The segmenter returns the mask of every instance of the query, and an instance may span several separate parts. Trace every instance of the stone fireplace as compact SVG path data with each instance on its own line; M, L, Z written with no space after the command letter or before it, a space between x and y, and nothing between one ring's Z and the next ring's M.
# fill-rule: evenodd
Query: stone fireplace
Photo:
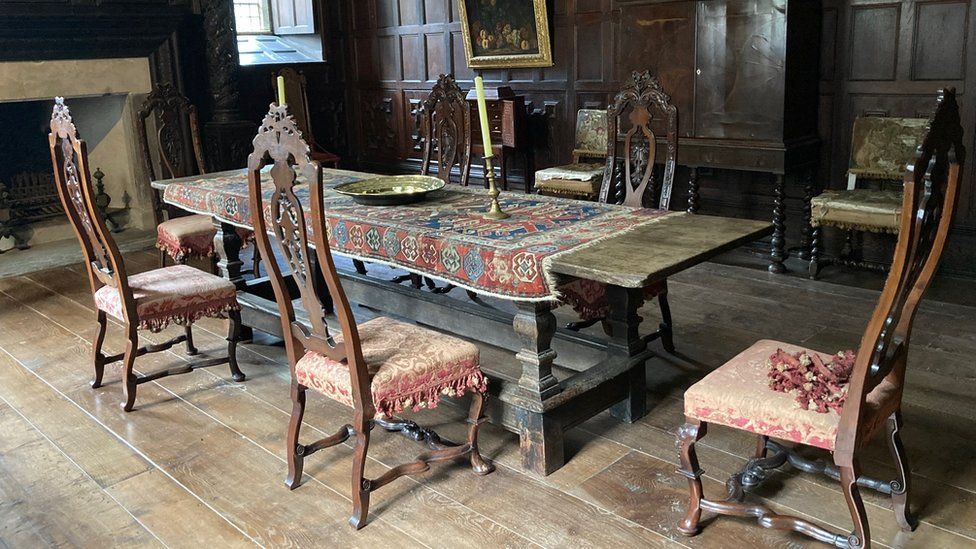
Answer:
M50 197L47 187L51 172L47 138L52 98L59 95L65 97L82 138L88 143L92 170L99 169L104 175L105 192L112 198L112 206L122 206L123 197L128 197L127 226L137 229L151 229L153 225L150 193L138 147L135 118L139 106L152 85L149 58L136 58L0 62L0 180L9 190L13 185L30 186L30 192ZM32 224L28 233L30 246L74 237L63 215L50 215ZM14 247L14 238L0 238L0 252Z

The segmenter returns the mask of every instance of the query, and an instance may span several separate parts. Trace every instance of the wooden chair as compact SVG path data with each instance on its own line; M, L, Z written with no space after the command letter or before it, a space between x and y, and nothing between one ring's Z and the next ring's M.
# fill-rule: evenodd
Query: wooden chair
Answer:
M431 91L421 104L420 112L422 133L424 141L421 175L435 175L447 184L451 184L454 170L458 171L457 182L463 186L468 186L471 166L472 140L471 127L471 112L464 94L456 82L453 75L441 74ZM449 284L439 287L429 278L412 273L395 277L393 281L399 283L409 280L415 288L421 288L423 280L427 287L436 293L447 293L456 286ZM474 296L473 292L469 292L469 296Z
M94 377L91 384L94 389L101 386L105 364L123 361L124 400L121 407L127 412L133 409L138 385L171 375L186 373L198 368L228 363L234 381L245 381L236 361L236 350L240 329L240 316L235 287L230 281L185 265L177 265L128 276L123 259L102 218L97 215L88 163L87 145L78 136L69 111L62 98L56 98L52 115L49 142L56 183L61 201L82 248L96 306L98 330L93 346ZM147 353L163 351L185 341L187 354L196 355L191 326L194 321L206 317L221 318L230 317L227 357L210 359L140 376L133 373L134 359ZM109 314L124 324L128 341L124 354L106 356L101 352ZM159 332L171 323L185 325L185 334L161 344L138 347L138 329Z
M579 109L577 116L572 164L544 169L536 172L535 177L537 193L545 195L554 196L562 196L587 200L596 200L599 195L604 173L607 144L607 114L605 110L591 109ZM584 159L599 159L599 162L583 162Z
M207 174L196 108L171 84L162 84L153 88L140 108L136 121L138 138L144 166L150 182L155 180ZM217 259L214 243L216 231L210 216L187 213L166 205L156 189L151 190L154 218L157 228L157 243L161 267L165 267L167 255L177 264L185 264L190 259L206 259L211 261L211 271L216 274ZM251 239L251 232L243 229L238 231L244 243ZM258 274L259 255L255 253L253 271Z
M850 163L846 190L831 190L811 199L811 219L812 237L809 269L810 277L815 279L823 265L830 263L884 270L886 265L861 260L854 244L854 231L883 234L899 232L902 201L901 188L885 188L885 182L898 183L902 178L905 165L911 162L928 125L928 120L924 118L858 117L853 125ZM846 242L839 258L827 260L821 257L822 239L822 227L835 227L846 231ZM880 188L857 188L861 180L876 180Z
M305 139L311 147L311 155L312 159L336 169L340 167L341 158L337 155L322 148L317 142L312 131L311 115L309 107L307 79L303 72L290 67L284 67L273 74L273 82L277 81L277 76L283 76L285 83L286 99L289 109ZM275 83L274 90L278 89Z
M870 531L859 488L868 487L890 495L899 527L907 531L915 528L909 505L910 471L901 438L901 403L911 330L917 307L939 264L956 205L965 153L954 88L941 92L938 107L919 150L905 177L900 231L891 270L877 306L861 340L840 413L828 409L826 414L800 408L791 394L770 390L768 357L778 349L827 357L831 355L773 341L760 341L691 387L684 395L686 423L678 432L681 460L680 473L689 479L690 499L686 516L678 528L686 535L697 535L702 511L757 518L762 527L797 531L838 547L870 548ZM854 525L853 534L833 533L803 519L778 515L761 504L745 503L743 489L761 482L766 470L780 466L788 460L802 470L822 471L840 481ZM759 436L756 457L728 481L728 498L722 501L704 500L695 443L704 436L709 422L753 432ZM887 440L898 474L892 481L881 481L861 476L858 454L883 424L887 424ZM827 450L833 453L833 465L807 461L768 439L773 438ZM767 449L777 454L767 458Z
M617 136L621 118L626 116L629 126L619 146L618 139L608 139L602 185L599 197L600 202L621 204L632 207L645 207L651 195L658 197L658 208L668 209L671 196L677 156L677 112L657 78L650 75L648 71L640 72L635 71L627 85L616 96L613 103L607 110L607 136ZM576 280L560 286L559 290L565 302L569 303L580 316L582 321L570 323L567 328L576 331L606 319L609 309L605 285L590 281ZM663 319L658 331L646 337L647 342L661 337L665 350L674 352L672 320L667 295L667 279L647 288L644 298L648 300L657 297ZM658 182L655 173L657 146L657 136L652 128L655 113L663 118L666 130L666 156L664 160L663 180Z
M477 437L488 383L479 367L479 351L476 345L414 325L382 317L357 325L334 264L328 243L321 166L309 158L309 150L286 106L272 105L254 140L255 148L248 161L250 199L257 239L265 257L274 257L272 243L286 262L304 307L310 314L309 326L297 321L288 284L277 262L266 262L281 315L286 350L292 374L291 394L293 410L287 434L288 487L295 490L301 482L304 459L318 450L334 446L353 436L356 441L352 478L353 513L349 524L358 529L365 525L370 493L399 477L428 470L428 463L467 456L476 474L488 474L493 467L479 455ZM436 406L441 395L462 396L467 390L472 392L467 443L459 446L442 444L436 435L388 418L405 408L422 409ZM372 480L363 475L371 429L377 424L389 430L411 430L432 448L412 462L403 464ZM298 442L308 388L352 408L352 420L335 434L309 444ZM312 211L309 217L295 194L297 171L307 176ZM336 312L341 333L331 330L324 313L324 299ZM270 164L273 189L266 198L262 192L262 169Z

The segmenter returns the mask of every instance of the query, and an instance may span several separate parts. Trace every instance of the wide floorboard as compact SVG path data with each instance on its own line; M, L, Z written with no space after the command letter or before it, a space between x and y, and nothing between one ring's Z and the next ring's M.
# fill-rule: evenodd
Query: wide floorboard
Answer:
M308 545L426 547L678 547L817 546L801 536L759 529L748 521L723 517L710 521L698 538L681 537L675 527L685 506L686 483L677 473L673 433L682 420L682 390L759 338L775 338L831 352L856 346L878 295L876 291L775 276L740 267L706 264L671 279L671 300L676 326L677 357L662 352L648 364L649 415L633 425L621 424L605 413L568 432L568 464L548 478L535 478L519 471L517 436L490 425L482 430L482 450L498 467L494 474L479 478L461 465L437 465L427 474L398 481L372 495L371 523L358 533L348 528L351 449L347 444L309 457L304 485L292 492L284 487L283 435L290 408L288 370L282 346L263 336L238 351L248 382L232 383L225 366L141 385L135 412L122 413L118 365L107 369L104 389L89 388L94 313L87 278L79 265L0 279L0 547L75 546L126 546L211 547ZM914 472L914 503L923 523L914 534L900 533L884 497L866 493L873 538L882 547L976 547L976 411L972 399L976 386L972 358L976 352L976 308L927 300L916 321L905 401L905 439ZM852 526L839 487L829 479L803 474L785 467L751 495L786 513L802 515L838 530L849 531ZM718 498L730 473L742 467L754 446L752 436L715 426L699 446L707 493ZM422 451L399 436L374 433L367 472L375 476ZM308 439L331 433L350 420L348 408L312 395L306 417ZM409 416L450 438L463 439L465 407L450 405ZM206 356L225 353L225 321L203 321L195 330L196 344ZM864 468L867 474L886 478L894 472L881 440L870 446ZM136 369L144 373L189 359L178 349L139 358ZM155 267L156 254L134 251L125 256L131 272ZM123 350L122 327L112 322L105 345L108 354ZM649 326L657 325L657 307L650 303L640 312ZM182 331L172 327L160 334L142 333L146 341L162 341ZM512 360L496 349L484 348L483 360Z

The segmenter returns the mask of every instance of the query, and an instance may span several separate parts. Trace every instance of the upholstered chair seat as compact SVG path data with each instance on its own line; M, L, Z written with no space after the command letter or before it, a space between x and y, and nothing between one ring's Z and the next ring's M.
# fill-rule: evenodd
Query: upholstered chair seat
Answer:
M811 200L811 223L812 227L831 226L849 230L898 233L903 196L901 190L888 190L854 189L855 190L827 191Z
M229 311L239 311L236 287L229 280L186 265L177 265L144 272L128 277L128 283L133 295L139 320L139 328L159 332L170 324L189 325L202 318L211 317L221 318ZM95 303L98 309L120 320L124 320L122 303L118 289L105 285L94 294Z
M832 410L822 413L801 408L792 394L773 390L769 385L769 359L779 348L791 354L802 351L818 355L828 363L832 353L826 353L772 340L761 340L709 374L685 392L684 403L686 417L712 424L719 424L769 437L817 447L829 450L834 450L841 414ZM883 383L867 396L867 414L874 427L879 427L898 407L898 397Z
M607 296L607 288L605 284L583 279L577 279L570 282L560 285L558 290L564 303L569 304L584 322L603 319L609 315L609 302ZM647 287L643 292L646 301L667 293L668 288L666 279Z
M577 116L572 164L548 168L535 172L536 191L543 195L559 196L591 200L595 200L599 195L603 179L608 142L607 137L607 114L605 110L593 109L579 109ZM582 162L582 159L601 159L598 163Z
M359 325L358 330L370 378L370 387L377 413L389 416L407 409L417 410L436 407L441 395L460 396L469 390L483 393L487 388L486 380L479 367L479 350L474 344L411 324L384 317L380 317ZM295 372L298 383L351 407L353 403L349 366L309 350L297 363ZM344 337L340 334L334 339L340 344Z
M176 263L184 263L189 259L207 259L213 257L215 253L214 242L216 231L210 216L202 215L188 215L167 220L157 225L157 248L167 253ZM245 243L253 238L253 233L245 229L238 229L238 234Z
M599 194L604 171L604 163L576 163L570 165L548 168L536 172L536 187L540 193L583 198L590 198Z

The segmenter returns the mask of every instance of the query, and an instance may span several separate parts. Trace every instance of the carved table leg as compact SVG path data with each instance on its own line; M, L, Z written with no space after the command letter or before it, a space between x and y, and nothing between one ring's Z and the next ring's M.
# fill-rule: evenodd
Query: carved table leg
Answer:
M811 248L812 231L811 222L812 212L811 201L814 196L815 191L814 187L815 183L815 172L811 169L805 177L804 184L804 188L803 211L804 215L801 237L799 257L804 260L810 260Z
M688 201L687 212L691 214L696 214L699 210L700 202L698 172L697 167L691 167L689 171L689 180Z
M516 421L520 435L520 451L524 468L537 474L546 475L561 467L564 462L563 451L563 430L561 425L543 412L543 401L560 392L562 388L552 373L552 366L557 353L550 346L556 327L556 320L551 310L553 305L548 302L517 302L518 311L513 321L514 330L522 342L522 348L515 357L522 363L522 373L518 382Z
M645 351L648 344L639 335L640 318L637 312L643 302L643 290L609 285L606 290L610 307L605 324L609 337L608 352L609 357L618 357L622 360L627 360ZM646 387L645 366L642 362L632 367L627 373L628 396L622 401L611 408L611 414L622 421L632 424L646 414Z
M768 268L769 272L779 274L787 272L784 263L786 257L785 234L786 224L786 217L784 201L785 199L785 177L781 174L775 174L774 193L773 221L774 229L771 242L771 261Z
M239 290L245 288L245 280L242 273L243 262L240 256L243 242L234 226L220 221L214 218L213 223L216 229L214 240L215 250L218 258L217 265L219 275L232 281ZM252 327L241 325L239 341L251 341L253 337Z
M524 400L538 403L560 392L561 388L552 373L552 366L557 354L550 346L556 327L556 319L552 312L552 304L548 302L517 302L518 312L513 320L513 327L523 345L516 357L522 364L522 373L518 383L520 397Z

